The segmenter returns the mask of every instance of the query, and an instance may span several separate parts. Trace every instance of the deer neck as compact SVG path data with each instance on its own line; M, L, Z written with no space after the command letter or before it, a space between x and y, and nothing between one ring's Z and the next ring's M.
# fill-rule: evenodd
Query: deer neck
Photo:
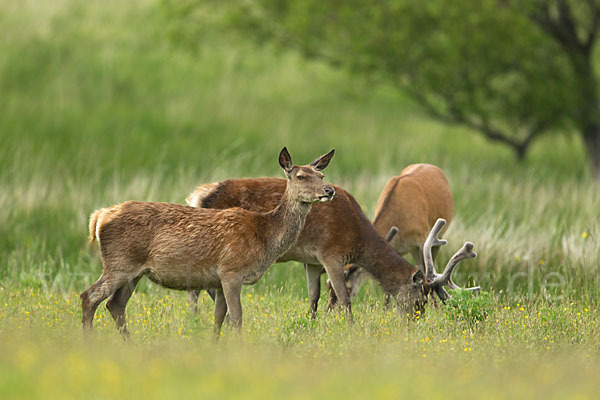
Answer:
M269 229L266 230L268 242L266 256L267 260L273 262L287 251L297 240L305 224L306 217L310 210L312 204L299 201L292 198L288 185L286 188L277 207L272 211L266 214Z
M398 292L401 286L405 285L416 271L416 269L402 257L382 238L374 231L367 242L360 260L359 265L369 272L380 284L382 288L386 293L394 295Z

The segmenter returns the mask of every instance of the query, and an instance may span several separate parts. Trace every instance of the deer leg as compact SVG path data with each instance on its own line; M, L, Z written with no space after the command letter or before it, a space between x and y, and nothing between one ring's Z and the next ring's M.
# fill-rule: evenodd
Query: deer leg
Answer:
M106 305L106 306L116 323L118 329L126 339L130 336L126 326L125 309L127 303L135 289L135 288L141 277L141 276L129 281L123 285L111 296Z
M80 295L82 302L82 323L84 331L91 331L94 314L99 304L114 293L121 286L128 280L126 279L118 279L117 277L103 273L98 280Z
M99 279L86 290L82 292L80 296L82 303L82 324L84 330L91 330L92 326L92 323L96 308L103 299L97 300L102 297L97 292L104 282L104 275L101 275Z
M194 290L192 291L188 291L188 298L187 302L189 307L192 314L197 314L197 305L201 290ZM209 296L213 301L213 302L216 301L216 290L214 289L206 289L206 291Z
M391 296L390 294L386 294L385 297L384 309L387 311L391 310L390 309Z
M337 305L338 299L336 295L330 280L328 279L327 278L326 284L328 292L330 296L329 305L328 303L327 311L330 311Z
M215 300L214 323L214 333L216 338L218 339L227 310L227 305L224 294L222 289L217 289L215 295Z
M198 299L200 292L199 290L192 290L187 292L188 296L188 300L187 300L190 311L193 314L197 314L197 305Z
M350 301L359 293L360 289L364 283L370 276L364 269L356 266L353 266L345 271L345 276L346 286L349 292Z
M304 264L305 269L307 278L308 291L308 295L310 304L310 319L315 319L317 311L320 294L320 286L321 280L320 280L322 268L320 265Z
M335 261L323 263L336 296L339 302L344 308L348 320L352 322L351 304L344 276L343 264Z
M213 301L213 302L216 301L216 290L214 289L206 289L206 291L209 296Z
M228 310L229 310L230 320L231 324L237 333L241 333L242 319L242 310L240 298L242 285L242 280L237 278L238 277L228 279L221 279L222 288Z

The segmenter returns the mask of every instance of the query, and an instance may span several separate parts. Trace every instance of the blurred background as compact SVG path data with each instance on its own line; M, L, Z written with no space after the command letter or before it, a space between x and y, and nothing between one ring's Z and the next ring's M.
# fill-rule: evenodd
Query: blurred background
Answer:
M347 0L341 1L295 0L0 0L0 398L18 398L209 398L364 399L497 397L502 398L597 398L600 357L599 338L600 138L597 35L600 24L600 0ZM371 281L353 302L353 325L342 312L325 312L328 293L323 284L318 318L310 321L304 269L296 262L274 265L256 285L243 288L244 327L242 341L227 326L218 346L213 340L213 303L205 293L201 296L197 315L189 311L184 292L168 291L143 279L128 305L126 316L133 340L123 343L104 304L95 313L93 342L81 338L79 293L99 277L102 268L97 248L88 246L88 217L94 210L131 199L182 203L197 185L227 178L283 175L276 157L285 145L296 163L306 163L335 147L336 151L324 178L352 193L371 219L384 184L411 163L432 163L445 171L455 200L454 216L436 263L442 266L466 240L474 242L478 257L461 263L454 280L461 286L482 285L483 294L456 293L447 306L431 307L413 318L383 307L382 291Z
M513 288L527 294L576 292L586 296L597 293L600 145L596 39L600 17L600 4L595 1L460 1L337 2L268 0L219 2L194 0L71 1L0 1L0 281L37 286L51 282L58 276L85 272L97 277L101 269L99 258L87 249L87 218L92 210L130 199L182 202L197 184L226 178L281 175L277 160L278 151L286 145L297 163L305 163L333 148L337 149L325 179L351 191L370 218L385 182L411 163L428 162L443 168L455 197L455 218L446 236L450 242L439 256L443 264L465 240L473 241L480 257L462 265L458 281L478 284L498 292ZM276 266L259 285L291 285L301 298L305 296L303 269Z

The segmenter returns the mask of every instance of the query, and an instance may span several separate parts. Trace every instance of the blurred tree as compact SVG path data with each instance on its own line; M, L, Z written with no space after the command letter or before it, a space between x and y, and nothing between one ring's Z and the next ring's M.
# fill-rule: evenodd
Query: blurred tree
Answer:
M181 18L183 26L193 26L199 23L193 16L211 16L240 32L296 50L308 57L322 59L334 65L346 67L367 78L389 82L411 95L431 115L445 122L464 125L512 148L519 159L523 159L532 141L541 135L550 132L578 132L584 140L595 177L600 177L600 105L593 53L600 24L600 0L431 0L424 2L409 0L230 0L226 9L221 2L162 0L172 14ZM218 8L207 11L210 5Z

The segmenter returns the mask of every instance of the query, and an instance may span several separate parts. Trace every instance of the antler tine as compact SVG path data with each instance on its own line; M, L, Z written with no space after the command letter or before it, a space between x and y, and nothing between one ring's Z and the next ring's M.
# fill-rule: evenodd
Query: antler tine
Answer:
M477 256L476 252L473 251L473 243L467 241L460 250L455 253L448 263L443 273L435 278L431 285L436 286L441 286L447 284L452 289L458 289L461 288L452 281L452 274L459 262L465 259L469 258L473 258ZM470 288L470 290L475 290L478 288Z
M444 304L447 299L451 298L451 296L442 285L435 288L434 289L439 298L441 299Z
M447 244L447 240L439 239L439 235L446 223L445 219L439 218L434 225L429 234L423 246L423 255L425 271L425 275L427 279L431 281L436 279L437 274L435 268L433 261L433 258L431 250L432 246L439 246Z
M396 226L392 226L389 231L385 238L385 241L389 243L395 236L398 232L399 230Z
M475 293L479 293L481 291L481 287L479 286L467 288L462 288L453 282L452 277L450 277L450 278L447 285L450 289L459 289L469 291L471 291Z

